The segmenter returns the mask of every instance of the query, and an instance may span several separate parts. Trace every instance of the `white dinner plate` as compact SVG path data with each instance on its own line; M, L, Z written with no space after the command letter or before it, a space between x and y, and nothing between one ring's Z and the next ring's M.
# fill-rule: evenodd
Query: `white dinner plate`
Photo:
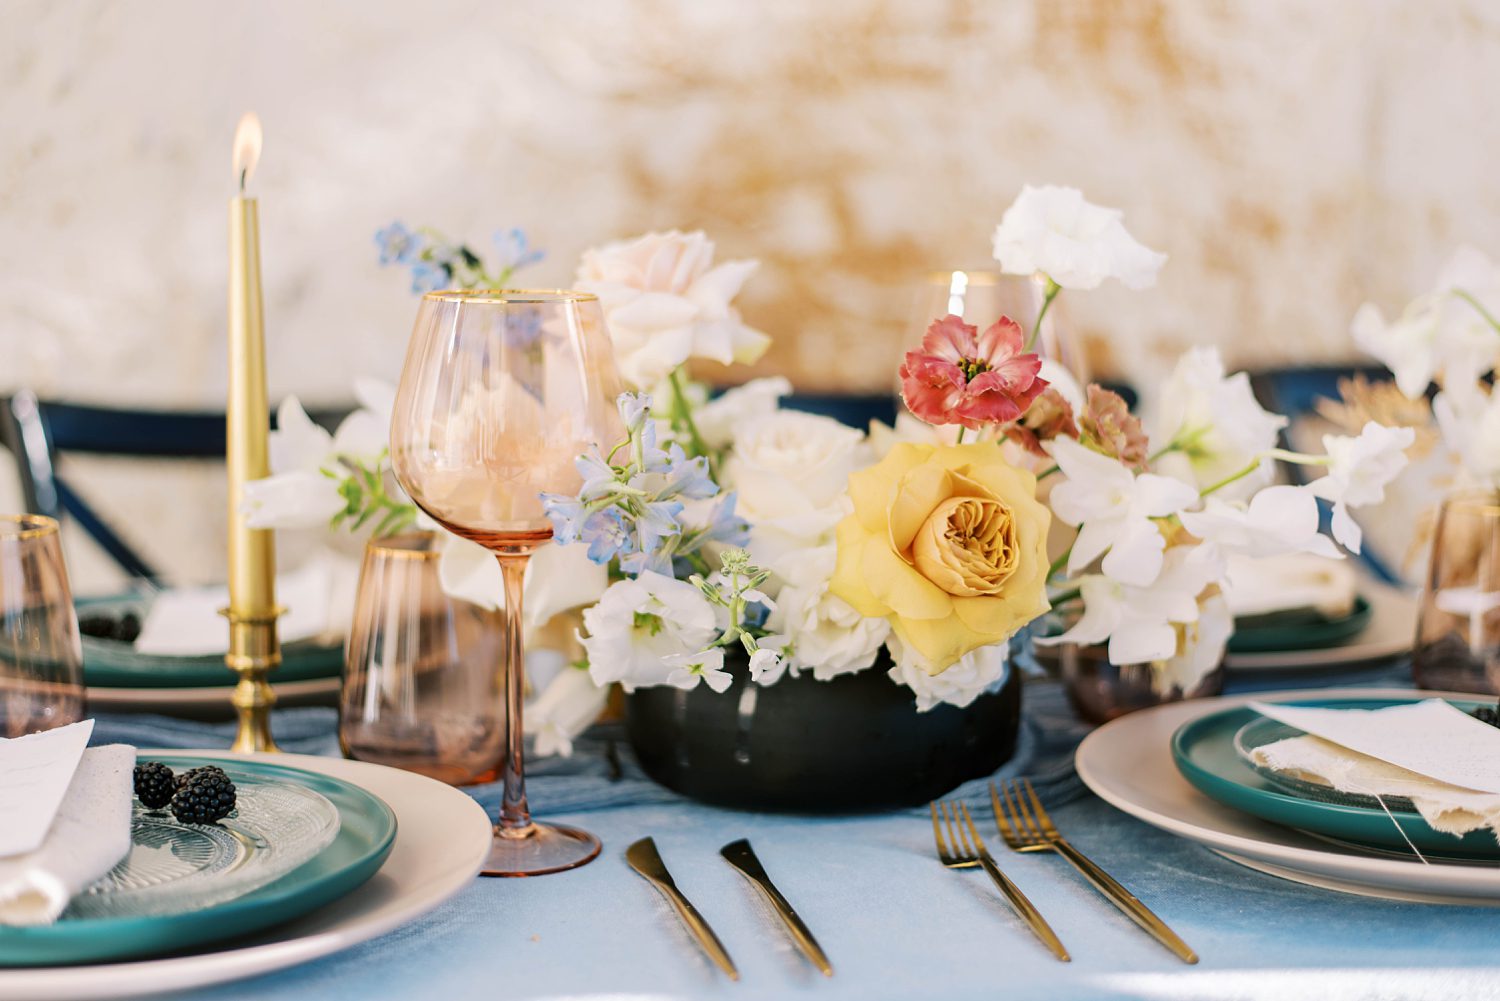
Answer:
M1359 589L1371 605L1371 617L1368 625L1347 643L1327 648L1286 651L1228 653L1225 658L1225 667L1238 672L1313 670L1326 670L1389 661L1410 652L1414 641L1418 606L1417 600L1402 590L1373 580L1362 580Z
M1077 750L1076 767L1083 782L1106 802L1158 828L1198 842L1232 860L1281 877L1316 886L1394 899L1467 904L1500 904L1500 865L1436 864L1333 848L1326 842L1221 805L1194 789L1179 773L1171 757L1170 738L1181 725L1199 717L1253 701L1289 701L1324 698L1399 698L1450 697L1444 693L1418 692L1408 689L1337 689L1293 691L1181 702L1129 714L1101 727L1086 738ZM1453 693L1452 698L1473 698Z
M252 755L253 758L329 774L360 786L384 800L397 816L397 832L392 852L378 873L348 896L268 933L252 937L233 949L205 950L170 958L74 967L0 970L0 998L4 1001L41 1001L135 997L215 984L282 969L335 953L393 930L438 906L468 886L489 854L492 826L483 809L464 792L418 774L368 763L301 755ZM190 752L228 758L229 752Z
M108 688L89 686L86 690L90 709L112 711L147 711L157 708L184 711L188 710L233 716L233 710L229 700L233 689L232 685L224 687L155 688ZM278 707L317 705L336 705L342 678L336 677L278 683L273 682Z

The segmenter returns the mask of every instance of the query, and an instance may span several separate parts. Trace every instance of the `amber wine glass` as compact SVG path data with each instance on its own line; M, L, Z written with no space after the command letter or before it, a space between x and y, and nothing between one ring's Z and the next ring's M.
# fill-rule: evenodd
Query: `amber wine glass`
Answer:
M395 476L417 505L449 531L487 547L498 559L504 583L506 637L504 651L507 733L503 799L484 876L528 876L570 869L591 861L601 850L597 837L578 829L532 821L524 786L522 699L525 689L521 583L530 554L552 537L540 496L543 492L576 493L581 481L574 459L593 445L612 445L625 435L615 407L619 384L603 316L595 295L565 290L436 291L422 297L393 412L390 449Z

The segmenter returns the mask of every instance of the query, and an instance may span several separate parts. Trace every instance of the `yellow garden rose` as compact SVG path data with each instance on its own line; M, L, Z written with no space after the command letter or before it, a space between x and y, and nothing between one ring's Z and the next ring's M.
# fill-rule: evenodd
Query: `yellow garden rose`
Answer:
M1049 609L1044 586L1049 566L1045 546L1051 513L1035 499L1035 476L1006 463L996 442L950 446L897 444L879 464L851 474L848 487L855 511L837 526L837 566L829 588L865 616L888 618L900 638L922 655L931 674L939 674L973 649L1005 640L1021 627Z

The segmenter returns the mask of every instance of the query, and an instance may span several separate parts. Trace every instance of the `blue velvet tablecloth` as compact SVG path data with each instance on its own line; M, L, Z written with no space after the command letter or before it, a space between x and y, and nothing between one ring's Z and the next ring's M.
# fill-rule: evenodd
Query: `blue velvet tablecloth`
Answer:
M848 819L761 815L696 805L648 782L621 751L622 774L612 775L604 753L608 730L584 740L575 759L538 761L529 771L527 791L543 816L586 827L605 841L602 858L578 870L538 879L477 880L456 899L391 934L341 954L287 971L173 997L226 1001L423 999L505 1001L529 999L836 999L1101 998L1230 999L1500 998L1500 909L1407 904L1317 890L1246 869L1117 812L1085 791L1071 770L1072 750L1083 733L1051 683L1030 683L1018 758L1002 772L1033 776L1061 828L1079 847L1139 895L1201 953L1201 964L1186 967L1118 913L1057 856L998 854L1002 866L1042 910L1074 954L1072 964L1058 964L1014 918L982 874L945 872L935 860L925 810ZM730 983L703 960L662 898L623 863L624 846L652 834L680 886L713 924L741 969L742 981ZM717 856L719 845L749 836L768 870L818 936L838 972L829 981L803 961L746 882ZM229 727L146 716L102 716L94 739L150 746L201 747L227 744ZM298 709L277 713L276 737L289 752L336 754L332 710ZM1405 684L1406 673L1401 669L1348 676L1258 677L1234 690L1358 684ZM499 790L480 786L473 793L489 809ZM982 782L959 793L979 796Z

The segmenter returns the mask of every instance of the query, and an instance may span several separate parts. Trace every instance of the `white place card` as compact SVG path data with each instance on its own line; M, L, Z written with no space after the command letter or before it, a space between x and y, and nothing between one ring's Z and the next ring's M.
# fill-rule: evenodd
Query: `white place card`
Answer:
M0 858L36 851L43 844L93 731L95 721L91 719L61 727L15 738L0 738Z
M1251 707L1263 715L1344 747L1459 788L1500 794L1500 729L1482 722L1438 698L1375 710L1314 708L1254 702Z

